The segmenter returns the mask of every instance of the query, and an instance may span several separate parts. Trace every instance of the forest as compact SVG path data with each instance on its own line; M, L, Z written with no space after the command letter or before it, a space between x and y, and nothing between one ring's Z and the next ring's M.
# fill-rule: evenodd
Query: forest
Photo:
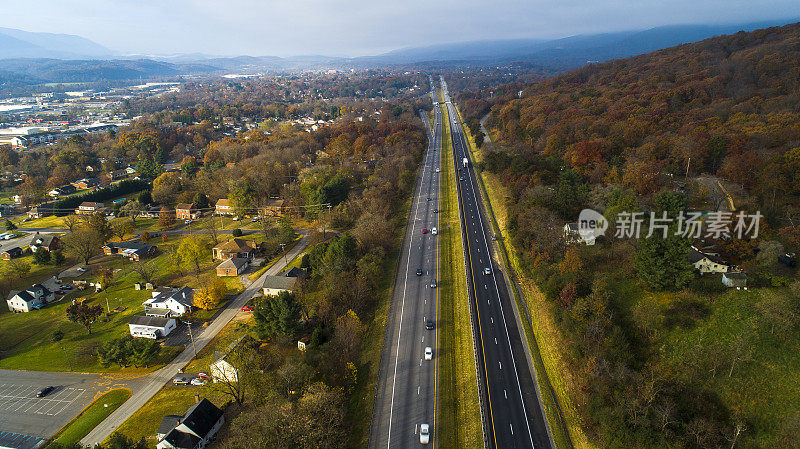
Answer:
M800 23L708 39L626 59L595 64L537 83L518 83L461 93L458 98L472 133L479 134L479 120L489 113L486 124L493 142L482 143L481 169L504 188L510 242L519 258L524 276L532 278L546 299L547 318L557 327L561 359L557 368L566 379L569 397L561 398L576 410L575 426L598 447L798 447L800 414L791 378L798 368L797 348L800 343L800 283L796 269L779 263L779 255L800 250L800 178ZM759 238L720 238L616 239L608 234L594 246L564 245L564 223L575 221L583 207L601 211L610 221L621 211L653 212L674 217L689 210L718 211L735 204L735 210L763 213ZM706 249L747 274L749 292L723 287L719 275L698 275L686 258L691 244Z

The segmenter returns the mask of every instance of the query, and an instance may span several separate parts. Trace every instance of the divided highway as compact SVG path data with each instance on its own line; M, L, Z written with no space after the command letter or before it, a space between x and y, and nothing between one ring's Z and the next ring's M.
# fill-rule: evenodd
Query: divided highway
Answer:
M551 448L550 441L532 375L525 354L509 293L498 269L492 258L488 239L492 234L484 209L471 159L457 114L448 94L446 83L441 79L450 122L453 153L457 172L462 234L467 245L467 278L470 294L471 310L478 329L477 357L482 386L482 399L488 448L508 449ZM468 161L465 167L464 158Z
M422 424L429 425L429 446L436 447L436 387L438 363L438 324L436 320L438 313L438 236L433 234L433 229L438 227L439 187L439 175L441 156L441 112L432 92L434 104L434 126L428 129L429 142L418 176L413 196L394 286L384 340L370 434L369 447L376 449L420 447ZM426 355L426 348L431 348L430 361ZM422 118L427 123L427 116Z

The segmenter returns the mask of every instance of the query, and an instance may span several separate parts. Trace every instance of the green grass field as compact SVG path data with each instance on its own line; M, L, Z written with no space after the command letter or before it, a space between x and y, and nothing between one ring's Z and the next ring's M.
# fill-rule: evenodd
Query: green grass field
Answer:
M122 404L133 395L129 389L116 389L105 393L99 397L76 417L60 430L51 440L64 446L69 446L79 441Z
M439 326L440 331L439 374L438 385L440 400L439 411L436 423L440 446L444 448L480 448L483 444L483 439L475 363L466 278L465 264L460 226L456 185L447 112L443 109L442 114L444 127L442 151L440 223L440 304Z

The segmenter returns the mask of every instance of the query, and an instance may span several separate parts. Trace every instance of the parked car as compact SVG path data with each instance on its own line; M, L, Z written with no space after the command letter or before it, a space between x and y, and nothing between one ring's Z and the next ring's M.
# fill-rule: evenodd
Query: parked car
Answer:
M425 423L420 425L420 443L423 444L429 444L430 437L429 432L429 424Z
M36 395L34 395L38 398L40 398L44 397L50 393L56 388L52 386L46 386L37 391Z
M235 216L231 219L234 221L238 221L241 219L237 216Z
M198 377L191 380L190 384L194 386L202 386L206 385L207 381L208 380L202 379Z
M249 305L244 305L246 306L241 307L241 311L250 312L251 312L254 310L253 306Z
M426 347L425 349L424 356L425 360L432 360L432 348L430 347Z
M183 377L177 377L173 379L173 384L176 385L187 385L189 384L189 380L187 378Z
M259 217L253 217L251 220L251 222L255 222L254 223L259 221Z
M199 372L197 375L198 378L205 379L210 379L211 377L210 375L204 372Z
M433 213L438 213L438 209L436 208L434 208L433 211Z
M427 197L427 201L431 201L432 200L431 197Z
M188 219L184 221L184 224L187 225L191 224L192 221L189 219Z
M60 289L65 290L72 290L73 287L71 285L67 284L62 284L61 286L60 284Z

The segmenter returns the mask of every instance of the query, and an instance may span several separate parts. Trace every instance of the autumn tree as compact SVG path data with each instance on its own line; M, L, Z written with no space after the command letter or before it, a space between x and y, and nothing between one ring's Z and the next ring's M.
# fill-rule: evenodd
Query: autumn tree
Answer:
M67 318L72 322L80 324L86 328L89 334L91 334L92 326L95 320L101 316L103 312L102 306L96 305L91 306L82 302L77 302L74 304L67 306L66 311Z
M104 241L96 231L87 227L82 226L71 233L65 236L63 240L66 250L76 257L82 259L86 265L92 257L99 253L100 247Z
M177 251L183 265L188 269L192 269L195 271L195 275L199 278L201 269L200 263L211 255L210 253L207 242L204 238L197 236L189 236L182 239L178 244Z
M204 280L199 289L195 290L194 297L194 302L195 306L202 309L209 310L216 308L225 297L228 291L227 287L224 281L218 277L212 277L214 278Z

